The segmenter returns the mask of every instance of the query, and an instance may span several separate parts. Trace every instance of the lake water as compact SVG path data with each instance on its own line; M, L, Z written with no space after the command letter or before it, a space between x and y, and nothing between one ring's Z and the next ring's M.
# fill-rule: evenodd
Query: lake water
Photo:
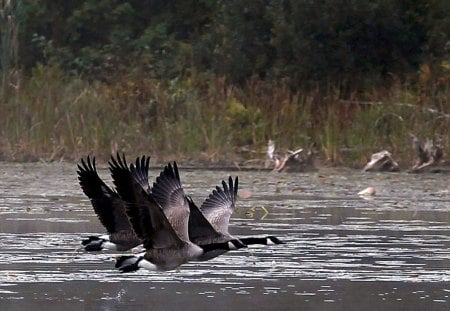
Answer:
M450 291L450 176L442 174L368 173L343 169L324 169L311 173L275 173L264 171L216 171L179 169L185 190L199 204L223 178L239 175L240 189L248 198L241 198L230 223L230 233L237 235L275 235L288 243L284 245L253 246L248 249L231 252L207 262L191 262L169 272L153 272L142 270L129 274L121 274L113 268L117 253L107 252L93 254L77 251L81 239L92 234L103 234L104 230L78 184L75 163L33 163L21 164L0 162L0 310L117 310L366 310L448 310ZM378 191L372 198L362 198L356 194L370 185ZM104 162L98 167L107 185L112 183ZM160 171L152 168L150 174L152 180Z

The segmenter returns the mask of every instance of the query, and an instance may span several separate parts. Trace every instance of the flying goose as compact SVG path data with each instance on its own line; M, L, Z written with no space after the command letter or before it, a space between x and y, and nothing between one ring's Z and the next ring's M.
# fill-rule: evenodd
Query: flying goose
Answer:
M215 229L230 238L234 238L228 231L229 220L235 208L235 203L237 199L238 183L238 179L236 176L234 186L230 176L228 186L223 180L222 183L223 189L217 186L216 188L203 203L200 208L202 213L208 221L212 224ZM264 237L239 237L240 241L247 245L258 244L268 245L271 244L285 244L275 236L266 236Z
M274 236L258 237L248 237L244 238L231 236L228 231L228 226L231 215L234 210L237 198L238 186L238 177L233 181L230 175L227 186L226 181L222 181L222 188L217 186L205 201L199 209L190 196L185 196L189 206L189 210L188 235L191 242L198 245L205 245L213 243L225 243L232 240L240 240L244 245L259 244L267 245L270 244L281 244L285 243ZM164 200L166 199L163 194L161 197L158 192L153 189L153 194L155 199L163 208L164 213L172 225L176 223L177 213L173 218L173 208L167 208L168 204ZM138 180L143 180L142 176L147 176L141 162L136 161L135 165L132 169L132 175ZM215 249L217 250L207 252L200 256L197 260L208 260L218 256L228 251L224 249ZM181 183L177 166L173 165L175 180L172 180L172 185L173 191L182 191Z
M184 195L189 206L189 213L180 218L180 213L176 206L167 202L167 196L165 192L158 191L162 187L153 187L153 196L155 200L161 207L165 215L174 229L178 232L177 228L181 226L185 229L185 219L188 219L188 235L191 242L200 246L217 243L225 243L237 239L227 233L225 234L216 230L213 226L205 217L193 201L191 197ZM162 176L158 177L157 181L161 184L169 184L164 188L171 188L172 193L181 192L184 194L177 166L175 162L173 168L169 173ZM237 195L237 190L238 180L236 176L235 187L230 176L230 188L223 182L226 194L220 202L215 201L212 205L217 208L222 208L226 214L230 205L234 205ZM148 176L145 172L145 167L142 166L142 162L137 162L131 169L131 173L135 180L142 185L148 184ZM228 251L227 249L221 248L206 252L196 259L196 261L202 261L211 259L220 255ZM180 225L180 219L183 219L183 223ZM167 178L168 174L171 176L171 179ZM221 195L224 192L219 190Z
M145 252L138 255L122 256L117 259L115 266L122 272L136 271L140 268L157 271L164 271L173 269L191 260L195 260L208 251L219 249L229 250L245 247L239 240L233 240L223 243L214 243L203 245L197 245L191 242L188 235L189 205L183 190L180 184L178 171L175 161L173 166L168 164L154 182L151 193L146 192L139 181L134 178L132 172L136 167L132 165L129 169L124 158L116 160L112 157L112 177L119 195L127 202L126 207L129 216L137 235L144 241Z
M141 239L136 235L127 217L124 202L119 195L104 183L99 176L96 169L95 156L91 159L88 155L86 160L82 158L77 171L80 185L84 193L90 200L96 214L102 224L106 229L108 234L100 236L92 236L82 241L83 248L87 251L99 251L105 249L121 251L125 251L137 246L142 243ZM142 168L142 173L148 174L149 159L145 162L144 157L140 165Z
M189 202L191 214L196 216L189 218L189 234L192 241L197 244L204 243L221 242L234 239L239 239L244 245L261 244L265 245L274 244L285 244L281 240L274 236L256 237L235 237L230 234L228 230L229 222L231 216L235 208L235 204L237 199L238 185L238 176L233 180L230 175L228 182L222 181L222 188L217 186L203 203L199 209L189 197ZM215 253L211 252L204 255L204 260L211 259ZM221 253L216 252L218 256ZM215 233L213 234L213 229Z

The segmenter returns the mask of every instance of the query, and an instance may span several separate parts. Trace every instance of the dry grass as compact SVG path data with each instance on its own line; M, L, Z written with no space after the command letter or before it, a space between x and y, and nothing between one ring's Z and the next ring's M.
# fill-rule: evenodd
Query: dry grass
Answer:
M170 81L156 81L140 77L127 77L113 84L89 83L79 78L66 75L58 66L40 66L34 69L31 77L21 77L19 84L9 90L13 95L2 101L0 159L20 161L76 159L87 153L105 157L119 150L134 155L148 153L158 160L201 158L208 161L232 161L244 157L263 157L267 140L274 139L280 147L293 148L315 142L323 159L331 164L362 166L371 153L386 149L394 153L395 157L408 166L412 160L411 140L409 134L413 133L420 137L440 140L448 155L450 150L450 90L445 83L438 88L427 80L415 87L397 85L388 90L374 90L362 95L353 95L345 100L331 87L327 94L318 91L293 92L283 83L275 85L252 78L242 89L228 84L221 78L200 76L187 79L177 79ZM254 152L242 154L243 147Z

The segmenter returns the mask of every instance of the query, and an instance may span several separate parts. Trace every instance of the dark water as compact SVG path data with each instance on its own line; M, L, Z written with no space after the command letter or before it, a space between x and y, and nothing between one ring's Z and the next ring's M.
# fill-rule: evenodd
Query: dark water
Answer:
M208 262L185 264L175 271L156 273L142 270L132 274L121 274L113 269L115 253L90 254L76 251L81 238L91 234L104 233L88 201L79 188L74 164L20 164L0 163L0 310L113 310L135 309L140 310L345 310L448 310L450 290L450 184L448 175L368 174L346 170L322 170L316 173L300 174L276 174L268 172L230 172L239 175L241 189L253 193L250 198L239 200L238 209L231 220L230 231L237 235L273 234L287 241L286 246L252 247L247 250L231 252ZM231 173L224 171L185 170L181 167L181 177L186 190L199 204L215 185ZM356 193L369 186L375 187L378 193L371 199L360 198ZM100 174L111 184L107 171L102 169ZM150 176L154 176L159 172L153 169Z

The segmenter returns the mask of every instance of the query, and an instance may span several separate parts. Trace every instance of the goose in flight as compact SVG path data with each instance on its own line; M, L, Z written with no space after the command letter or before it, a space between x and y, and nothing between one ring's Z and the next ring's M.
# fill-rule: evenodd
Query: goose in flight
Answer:
M217 186L199 208L195 204L191 198L188 199L191 215L189 219L189 236L192 241L197 244L208 243L217 243L237 239L246 245L259 244L267 245L274 244L285 244L281 240L274 236L256 237L235 237L229 233L228 227L230 218L235 208L235 204L237 199L238 185L238 177L233 181L230 175L228 182L222 181L222 188ZM213 252L205 253L201 258L205 261L221 254L225 251L219 249Z
M131 165L129 169L124 157L121 159L111 159L112 169L112 177L117 191L123 200L127 202L126 207L128 216L138 236L143 240L146 251L138 255L122 256L117 259L116 266L121 272L128 272L135 271L141 268L157 271L171 270L189 261L196 260L205 253L219 249L226 251L246 247L240 240L236 239L221 243L211 243L203 245L197 245L190 241L188 231L189 211L189 205L180 182L177 165L168 164L154 182L151 193L147 192L133 175L139 174L136 170L136 166Z
M229 234L228 227L230 218L235 208L235 204L237 199L238 185L238 177L233 181L230 175L228 182L222 181L222 188L217 186L203 203L199 209L190 196L184 196L189 205L188 235L191 242L198 245L205 245L213 243L224 243L234 240L240 240L244 245L259 244L267 245L272 244L281 244L285 243L274 236L256 237L235 237ZM173 207L165 201L166 199L165 195L158 192L158 188L153 188L153 194L156 201L163 207L163 211L171 224L177 226L178 220L178 213L173 211ZM145 180L145 168L141 162L136 161L136 163L132 169L132 174L136 180L140 180L143 185L148 184L148 180ZM173 169L172 191L183 191L177 167L175 163ZM226 249L220 248L213 251L203 253L197 260L208 260L218 256L226 252Z
M80 165L78 163L78 178L81 188L85 194L90 200L96 214L102 225L106 228L107 234L99 236L92 236L82 241L83 248L87 251L99 251L104 249L122 251L126 251L142 243L141 239L136 235L127 217L125 207L125 203L119 196L119 195L104 183L99 176L96 169L95 156L91 159L88 155L85 161L82 157ZM149 157L146 161L143 156L141 165L142 170L141 174L148 174L149 162Z

